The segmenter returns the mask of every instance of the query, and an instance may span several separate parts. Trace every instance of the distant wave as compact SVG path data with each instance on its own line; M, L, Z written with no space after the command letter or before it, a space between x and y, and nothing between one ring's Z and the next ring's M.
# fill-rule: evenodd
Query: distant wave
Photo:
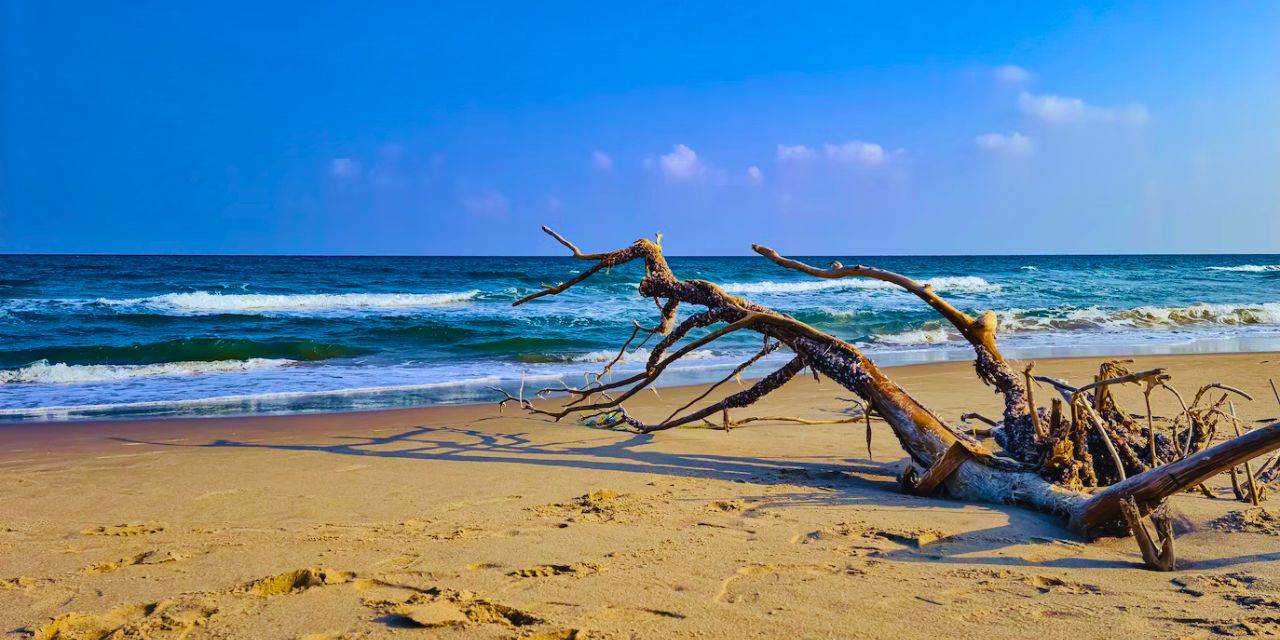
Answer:
M314 361L355 356L370 353L367 349L337 344L306 340L286 339L259 340L210 338L189 338L124 346L93 345L56 347L11 351L0 351L0 366L15 367L38 361L50 361L73 365L145 365L184 362L248 361L257 360Z
M1259 273L1264 272L1280 272L1280 265L1240 265L1236 266L1212 266L1206 267L1206 270L1216 271L1239 272Z
M156 312L189 315L228 313L237 314L292 313L319 313L336 311L383 310L404 310L460 303L474 299L481 294L478 289L458 292L422 294L408 293L294 294L290 295L268 294L225 294L202 291L186 293L172 293L142 298L120 299L96 299L94 304L117 308L141 308Z
M1027 265L1026 266L1022 266L1021 265L1020 270L1031 271L1036 271L1039 269L1035 266Z
M848 278L835 280L789 281L785 282L768 281L724 284L722 288L730 293L741 294L766 294L807 292L836 289L873 290L903 290L895 284L867 278ZM958 293L975 293L996 292L1002 290L1000 285L990 283L982 278L974 276L948 276L927 279L921 283L931 285L935 291Z
M240 372L257 369L281 367L296 364L295 360L255 358L241 361L181 362L141 365L71 365L64 363L53 363L43 360L15 370L0 370L0 384L75 384L117 381L134 378L164 376L188 376Z

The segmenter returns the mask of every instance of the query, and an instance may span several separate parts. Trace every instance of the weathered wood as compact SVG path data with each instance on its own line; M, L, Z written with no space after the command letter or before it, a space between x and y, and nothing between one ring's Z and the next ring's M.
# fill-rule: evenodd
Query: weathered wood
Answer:
M1110 461L1096 462L1088 450L1088 432L1080 430L1079 416L1069 422L1055 401L1050 424L1075 477L1096 478L1099 464L1116 465L1121 480L1092 494L1054 481L1044 454L1053 443L1036 425L1025 385L999 353L995 339L996 317L989 312L974 318L947 303L929 288L900 275L868 267L819 269L782 257L767 247L754 246L756 251L783 266L822 277L871 277L897 284L926 302L957 328L974 347L977 374L1005 397L1004 422L992 432L1012 458L998 454L948 425L890 379L854 345L780 313L728 293L713 283L697 280L681 281L671 272L657 243L643 239L614 252L587 254L551 230L543 228L579 259L596 262L579 276L516 301L516 305L564 291L605 268L640 260L646 269L637 291L657 302L662 318L656 332L665 336L652 350L644 371L614 382L597 381L580 388L544 389L537 394L564 393L571 399L558 409L544 409L525 398L509 398L528 411L558 420L571 415L608 418L609 422L644 434L702 422L719 412L726 423L728 410L749 406L808 367L855 394L888 425L914 464L929 470L915 487L933 490L944 485L949 495L959 499L1021 505L1063 516L1071 527L1087 536L1127 533L1129 528L1123 505L1127 500L1139 514L1151 512L1172 495L1244 461L1280 447L1280 421L1203 451L1191 452L1194 413L1181 402L1188 421L1184 459L1150 469L1133 452L1150 441L1125 440L1109 448ZM671 363L726 335L749 330L794 352L795 358L746 389L699 409L678 416L689 404L660 423L647 424L627 414L623 403L653 383ZM1127 437L1127 424L1111 425L1086 401L1078 403L1104 445L1113 437ZM1153 376L1151 371L1100 379L1090 387L1102 394L1108 384ZM678 323L674 311L683 304L706 308ZM1088 392L1050 379L1068 397L1083 397ZM724 325L676 348L691 330ZM1125 465L1137 471L1125 478Z
M926 472L914 485L914 492L919 495L930 495L964 462L970 458L966 448L957 444L950 447Z

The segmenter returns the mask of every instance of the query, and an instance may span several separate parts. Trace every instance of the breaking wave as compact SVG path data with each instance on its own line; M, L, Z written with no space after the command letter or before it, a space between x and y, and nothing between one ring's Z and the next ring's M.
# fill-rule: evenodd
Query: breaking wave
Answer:
M1263 303L1259 304L1199 304L1182 307L1158 307L1148 306L1119 310L1110 310L1098 308L1016 309L997 311L1000 333L1006 335L1036 333L1096 332L1189 329L1219 327L1280 326L1280 303ZM901 346L946 344L963 340L950 326L943 328L919 328L870 336L873 342L884 345Z
M439 293L388 293L308 294L279 295L275 294L225 294L202 291L186 293L172 293L142 298L120 299L96 299L94 304L117 308L145 309L155 312L185 315L220 314L305 313L320 313L336 311L383 310L407 310L468 302L480 295L479 289L459 292Z
M198 337L152 343L144 343L125 346L95 345L54 347L9 351L0 351L0 367L13 368L39 361L48 361L76 365L144 365L186 362L245 361L268 360L311 361L352 357L370 353L369 349L341 344L291 339L256 340Z
M769 281L738 283L729 283L721 287L726 291L737 294L771 294L809 292L836 289L902 291L901 287L891 283L865 278L849 278L834 280L794 281L783 282ZM935 291L957 293L985 293L1001 291L1001 286L975 276L946 276L927 279L921 283L931 285Z
M1280 265L1240 265L1236 266L1212 266L1206 267L1206 270L1216 271L1239 272L1257 273L1268 272L1280 272Z
M202 362L198 361L137 365L71 365L64 363L52 363L42 360L18 369L0 371L0 384L76 384L119 381L134 378L165 376L187 376L242 372L257 369L282 367L297 364L294 360L255 358L250 360Z
M1169 329L1202 326L1280 325L1280 303L1263 303L1259 304L1199 304L1182 307L1162 307L1146 306L1121 310L1108 310L1096 308L1044 310L1009 310L998 313L1000 330L1007 332L1104 329Z

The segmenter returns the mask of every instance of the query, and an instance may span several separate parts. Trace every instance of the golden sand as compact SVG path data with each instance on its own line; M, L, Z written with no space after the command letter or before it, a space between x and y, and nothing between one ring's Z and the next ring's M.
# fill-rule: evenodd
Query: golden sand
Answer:
M1236 502L1224 480L1215 480L1216 499L1186 493L1170 501L1181 517L1178 572L1147 572L1131 539L1079 540L1051 516L1014 508L902 495L894 481L905 460L888 428L877 422L869 460L863 424L804 426L760 423L731 431L695 429L640 435L558 424L487 405L331 415L0 426L0 632L18 638L665 638L838 637L1129 638L1280 634L1280 511ZM1138 357L1135 368L1167 366L1184 391L1214 379L1240 387L1258 399L1237 408L1248 421L1280 416L1266 378L1280 379L1280 354ZM972 409L996 416L999 399L977 382L966 362L891 369L894 379L949 421ZM760 414L839 417L845 390L799 379L758 406ZM628 405L641 418L657 419L697 393L682 387ZM1039 361L1038 373L1090 381L1097 359ZM1143 410L1137 387L1117 392L1126 408ZM1156 413L1169 415L1172 397L1156 397Z

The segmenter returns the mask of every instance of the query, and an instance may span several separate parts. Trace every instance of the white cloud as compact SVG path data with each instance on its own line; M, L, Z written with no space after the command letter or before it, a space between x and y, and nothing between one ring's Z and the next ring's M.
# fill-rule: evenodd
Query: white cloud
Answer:
M813 159L816 155L814 150L804 145L789 145L777 144L777 160L782 162L791 161L801 161Z
M660 156L658 160L658 166L664 175L673 180L690 180L699 176L705 171L705 167L691 148L682 144L676 144L671 153Z
M593 166L598 170L606 172L613 170L613 160L611 156L603 151L594 150L591 157Z
M1122 107L1099 107L1088 104L1081 99L1044 94L1040 95L1024 92L1019 95L1018 106L1023 113L1049 124L1057 125L1079 123L1109 123L1143 125L1148 119L1148 112L1143 105L1133 105Z
M330 173L334 176L343 178L354 177L358 176L361 172L361 167L360 163L349 158L334 158L330 163Z
M976 146L981 149L989 152L1014 157L1026 157L1034 154L1035 146L1033 140L1029 137L1015 131L1007 134L997 133L990 133L977 136L974 141Z
M465 196L462 201L464 206L468 212L474 215L499 216L505 216L509 211L510 207L508 199L498 191L490 190L481 193Z
M995 77L1000 83L1008 85L1021 85L1030 81L1034 76L1031 72L1021 66L1010 64L1005 64L994 69L993 73Z
M824 152L827 157L833 160L870 166L884 164L886 157L885 151L881 145L854 140L841 144L824 144Z
M764 175L761 169L757 166L749 166L746 171L748 183L754 186L762 185L764 181Z

